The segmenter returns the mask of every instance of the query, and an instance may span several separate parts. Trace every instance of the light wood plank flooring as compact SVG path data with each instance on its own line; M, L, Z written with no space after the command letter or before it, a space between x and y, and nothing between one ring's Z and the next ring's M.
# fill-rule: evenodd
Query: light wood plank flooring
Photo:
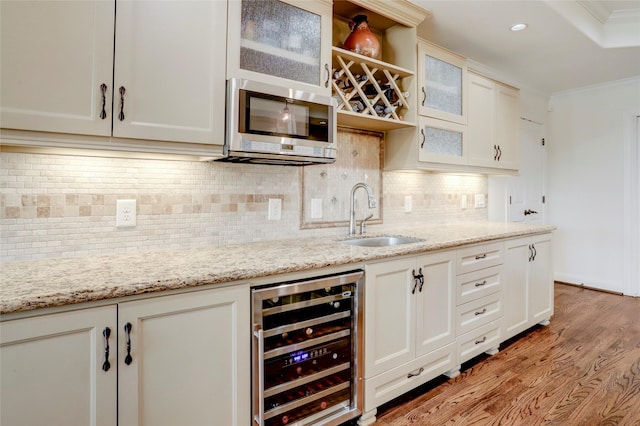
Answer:
M555 285L555 314L548 327L537 326L529 331L501 345L501 351L493 357L485 357L463 365L462 375L455 379L437 379L406 395L379 408L376 426L505 425L561 425L565 426L618 425L640 426L640 298L627 297L560 284Z

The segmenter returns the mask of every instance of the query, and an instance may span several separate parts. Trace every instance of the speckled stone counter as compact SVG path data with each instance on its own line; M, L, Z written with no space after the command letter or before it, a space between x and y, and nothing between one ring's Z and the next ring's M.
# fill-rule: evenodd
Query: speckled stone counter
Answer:
M395 246L374 248L348 245L341 242L346 236L268 241L219 247L108 256L0 263L0 313L7 314L129 296L231 282L292 272L315 270L325 267L344 265L403 255L419 253L500 239L553 231L555 226L489 222L446 225L385 229L383 233L372 229L369 235L402 235L424 239L423 242Z

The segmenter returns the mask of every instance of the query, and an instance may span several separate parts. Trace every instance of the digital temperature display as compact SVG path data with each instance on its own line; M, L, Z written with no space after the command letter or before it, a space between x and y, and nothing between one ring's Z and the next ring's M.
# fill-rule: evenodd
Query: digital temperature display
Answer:
M303 351L299 351L291 354L290 355L290 363L292 364L302 362L307 360L310 356L308 352Z

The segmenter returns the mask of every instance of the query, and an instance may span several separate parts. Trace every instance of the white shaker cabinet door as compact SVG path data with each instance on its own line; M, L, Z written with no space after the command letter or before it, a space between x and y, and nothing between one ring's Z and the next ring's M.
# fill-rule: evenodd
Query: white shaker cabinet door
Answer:
M401 259L367 265L365 269L366 279L364 318L365 330L365 378L369 378L409 362L415 358L416 345L415 339L416 325L416 298L414 288L415 281L413 277L417 274L415 258Z
M4 426L60 425L115 426L117 409L116 393L117 379L116 306L108 306L0 322L0 423ZM107 327L110 332L108 340L102 334Z
M250 315L248 286L235 286L227 288L200 291L129 302L119 304L118 326L119 340L118 425L123 426L207 425L244 426L250 424Z
M456 255L455 251L451 251L418 257L418 273L421 277L417 291L417 305L416 356L424 355L455 341L456 333L454 321L455 295L456 276L455 269Z
M3 128L105 136L111 135L111 111L113 56L114 43L113 37L115 1L0 1L0 124Z
M222 145L224 141L226 36L227 3L223 1L118 1L116 21L116 41L114 75L114 105L113 136L118 137Z

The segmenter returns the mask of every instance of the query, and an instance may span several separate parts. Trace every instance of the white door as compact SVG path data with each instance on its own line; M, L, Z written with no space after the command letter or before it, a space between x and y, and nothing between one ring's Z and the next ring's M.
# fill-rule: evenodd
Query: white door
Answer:
M224 141L226 32L226 1L123 1L118 3L116 22L116 40L114 74L114 106L113 137L119 137L222 145Z
M113 36L115 1L0 1L0 123L3 128L107 136L111 135L111 107L113 60Z
M40 425L115 426L117 409L117 353L116 306L88 309L0 322L0 422L3 426ZM107 327L110 333L108 341L102 334Z
M509 177L507 186L508 196L508 221L515 222L545 223L544 184L545 158L544 125L521 119L520 134L521 158L519 176Z
M129 302L120 304L118 318L119 348L118 414L120 426L218 425L241 426L250 424L250 296L248 287L237 286L229 288L201 291ZM130 323L130 331L124 329Z

